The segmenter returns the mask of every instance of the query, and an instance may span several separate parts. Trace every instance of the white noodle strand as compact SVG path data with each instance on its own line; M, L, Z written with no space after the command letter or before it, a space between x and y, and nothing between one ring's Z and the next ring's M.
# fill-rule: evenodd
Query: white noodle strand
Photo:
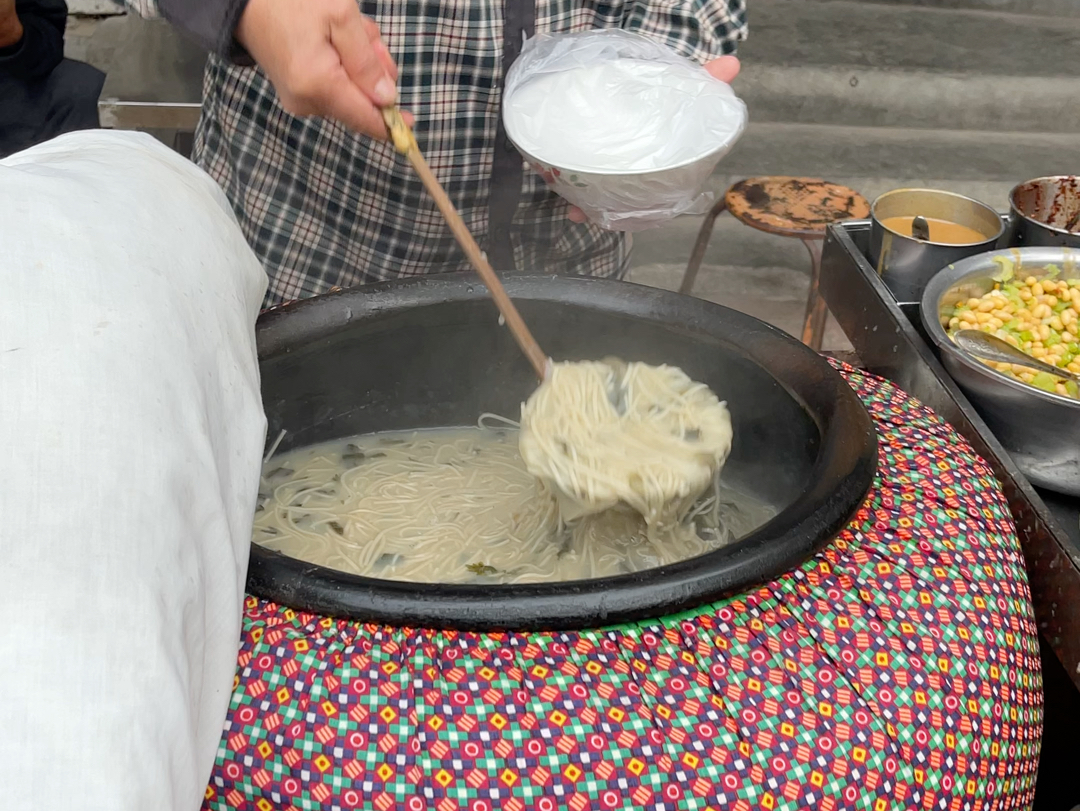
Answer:
M732 446L732 428L728 409L710 390L675 367L613 361L554 364L548 377L522 408L520 448L527 469L557 495L561 512L566 521L603 513L619 505L627 505L642 515L651 530L662 530L685 522L696 501L714 484Z
M594 578L638 571L700 555L727 543L768 519L759 505L743 511L751 516L742 526L713 523L720 497L715 488L681 522L654 532L634 510L622 507L565 524L551 490L527 471L519 451L518 432L509 429L467 428L370 435L287 452L267 463L253 535L256 542L296 558L363 576L426 583L533 583Z

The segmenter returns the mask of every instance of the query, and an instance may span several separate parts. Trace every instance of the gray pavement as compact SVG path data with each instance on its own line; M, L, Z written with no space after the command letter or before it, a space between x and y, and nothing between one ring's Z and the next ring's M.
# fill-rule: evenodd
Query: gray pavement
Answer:
M809 284L806 272L785 267L725 265L702 263L693 294L699 297L754 316L798 338L801 333ZM678 263L637 263L631 270L629 280L636 283L673 290L678 288L685 265ZM831 316L826 327L823 349L835 351L850 351L852 346Z

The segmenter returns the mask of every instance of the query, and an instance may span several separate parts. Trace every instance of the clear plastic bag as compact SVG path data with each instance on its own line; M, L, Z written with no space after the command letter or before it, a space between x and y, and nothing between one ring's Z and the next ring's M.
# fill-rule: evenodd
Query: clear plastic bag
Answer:
M582 209L591 220L610 230L635 231L657 226L681 214L704 212L714 197L702 188L719 160L730 150L746 128L747 108L729 86L713 78L705 69L648 37L620 30L597 30L573 34L539 35L528 40L508 74L505 87L504 119L509 137L536 172L560 195Z

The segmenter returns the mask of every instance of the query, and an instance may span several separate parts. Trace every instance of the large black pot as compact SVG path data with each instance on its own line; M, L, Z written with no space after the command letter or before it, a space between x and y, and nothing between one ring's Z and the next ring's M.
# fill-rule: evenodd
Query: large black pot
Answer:
M358 577L314 566L253 545L247 585L251 593L297 608L334 616L405 626L470 628L475 630L591 627L672 613L742 590L797 566L835 537L864 499L876 469L876 438L867 411L842 378L823 359L787 335L749 316L697 299L629 284L581 278L517 275L505 283L542 347L557 360L582 360L614 355L630 360L675 364L728 400L734 427L734 448L724 470L725 481L774 505L779 515L740 542L697 558L645 572L595 580L524 586L417 585ZM473 424L485 410L513 417L537 384L530 367L503 326L483 286L465 274L380 285L311 299L265 314L257 326L263 395L271 441L285 428L282 450L365 432Z

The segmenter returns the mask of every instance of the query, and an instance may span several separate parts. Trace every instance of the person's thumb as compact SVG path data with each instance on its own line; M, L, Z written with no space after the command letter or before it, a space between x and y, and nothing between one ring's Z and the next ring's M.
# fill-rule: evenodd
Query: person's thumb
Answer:
M725 83L730 84L739 74L741 67L740 61L737 57L729 55L725 55L706 63L704 67L713 77Z

